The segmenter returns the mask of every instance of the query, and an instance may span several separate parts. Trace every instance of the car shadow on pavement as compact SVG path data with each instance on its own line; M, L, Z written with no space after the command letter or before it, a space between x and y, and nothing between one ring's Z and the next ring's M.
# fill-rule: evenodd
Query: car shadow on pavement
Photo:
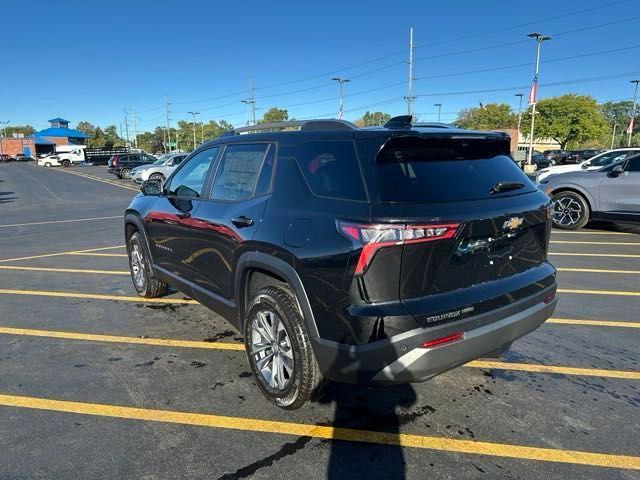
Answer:
M328 405L334 403L334 418L331 426L337 429L332 439L326 441L331 443L330 457L326 474L327 479L405 479L406 464L401 446L395 441L402 425L416 419L412 412L399 412L400 408L407 409L416 403L416 393L410 384L382 387L372 387L326 382L316 391L315 402ZM383 433L376 443L365 443L359 442L343 429L352 429L374 431Z

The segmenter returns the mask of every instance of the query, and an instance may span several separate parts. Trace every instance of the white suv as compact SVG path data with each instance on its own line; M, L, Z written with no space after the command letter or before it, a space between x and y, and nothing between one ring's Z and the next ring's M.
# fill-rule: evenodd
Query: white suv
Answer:
M188 153L177 153L175 154L166 154L159 157L157 161L147 165L138 166L133 169L131 179L137 184L141 184L145 181L151 179L155 179L163 182L173 171L188 155Z
M551 175L574 171L587 171L596 170L622 160L630 156L640 153L640 147L632 147L630 148L621 148L610 150L595 156L578 164L561 165L548 167L540 170L537 173L536 179L538 183Z

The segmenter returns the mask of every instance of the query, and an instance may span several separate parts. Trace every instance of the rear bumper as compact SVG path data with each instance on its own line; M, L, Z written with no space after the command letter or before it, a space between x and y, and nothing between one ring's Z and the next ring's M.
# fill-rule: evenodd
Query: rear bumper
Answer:
M542 300L555 290L556 284L532 298L528 298L502 308L456 322L428 328L418 328L390 338L364 345L347 345L320 339L314 339L314 350L320 369L325 377L340 382L363 384L392 384L425 381L437 375L495 351L536 329L551 316L558 299L546 303ZM465 336L460 340L433 348L419 348L424 342L463 331Z

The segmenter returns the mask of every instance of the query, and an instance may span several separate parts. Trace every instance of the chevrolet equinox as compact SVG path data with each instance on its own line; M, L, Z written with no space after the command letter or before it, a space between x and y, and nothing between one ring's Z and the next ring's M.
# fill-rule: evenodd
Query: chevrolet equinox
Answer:
M388 384L424 381L479 357L494 357L506 352L513 341L537 328L552 314L556 303L555 269L547 260L551 221L550 201L510 159L510 139L505 133L462 130L440 124L412 124L411 116L400 116L381 127L361 128L341 120L298 121L245 127L228 132L196 149L163 184L150 180L142 184L142 194L135 197L125 213L125 235L133 283L140 296L150 298L167 294L170 285L220 314L243 333L247 358L261 392L275 405L291 410L308 401L321 378L347 383Z

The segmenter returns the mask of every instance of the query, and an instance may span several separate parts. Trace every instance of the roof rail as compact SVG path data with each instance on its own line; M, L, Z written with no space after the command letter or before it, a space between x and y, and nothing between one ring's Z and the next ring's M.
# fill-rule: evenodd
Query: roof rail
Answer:
M278 130L293 129L303 131L334 131L338 130L343 131L357 130L359 128L354 124L345 120L327 119L313 119L309 120L300 120L277 122L253 125L237 128L223 133L222 136L238 135L243 133L252 132L260 132Z

